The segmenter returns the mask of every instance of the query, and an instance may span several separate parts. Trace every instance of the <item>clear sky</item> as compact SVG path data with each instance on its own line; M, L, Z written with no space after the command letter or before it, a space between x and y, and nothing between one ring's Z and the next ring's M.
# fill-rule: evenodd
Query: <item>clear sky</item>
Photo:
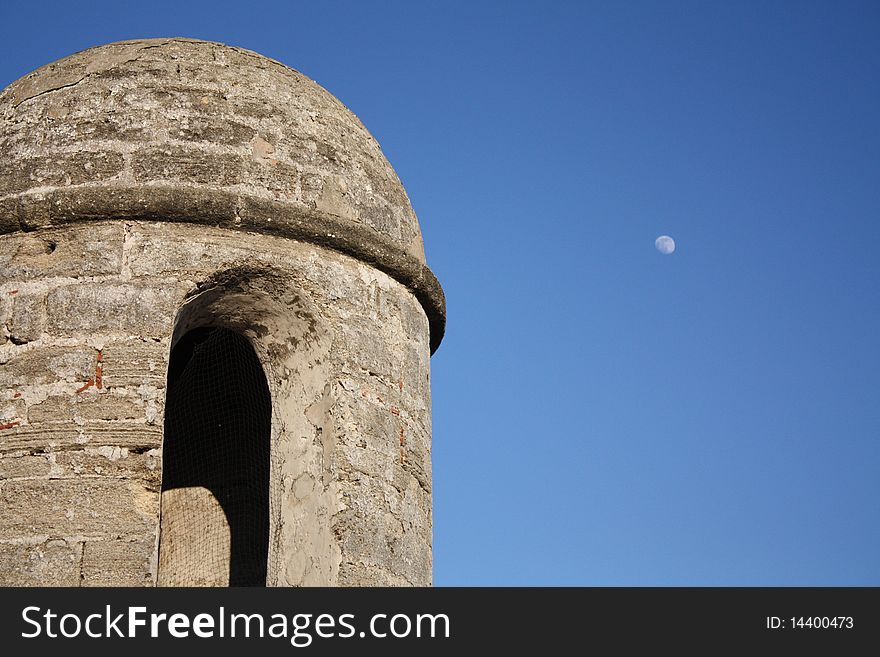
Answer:
M243 46L280 60L318 81L354 111L377 138L401 177L421 220L429 262L448 297L448 332L432 362L434 413L434 563L436 585L880 585L880 5L876 2L457 2L244 2L4 2L0 6L0 87L48 61L103 42L139 37L190 36ZM676 252L663 256L653 245L661 233L675 238Z

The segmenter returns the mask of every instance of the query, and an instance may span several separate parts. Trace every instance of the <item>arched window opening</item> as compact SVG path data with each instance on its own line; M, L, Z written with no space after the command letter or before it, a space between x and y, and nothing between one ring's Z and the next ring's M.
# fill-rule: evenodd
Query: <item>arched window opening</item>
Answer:
M269 543L269 513L271 397L264 370L248 339L228 329L209 327L192 329L179 339L171 352L166 394L158 584L173 586L265 586Z

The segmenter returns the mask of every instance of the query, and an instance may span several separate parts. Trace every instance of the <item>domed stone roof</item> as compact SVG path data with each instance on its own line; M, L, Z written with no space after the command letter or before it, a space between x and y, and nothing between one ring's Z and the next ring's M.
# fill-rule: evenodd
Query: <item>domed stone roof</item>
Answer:
M411 289L423 306L430 322L432 350L439 344L445 325L445 303L440 285L426 265L418 221L400 181L374 139L350 110L315 82L280 63L244 49L198 40L174 38L118 42L89 49L45 66L9 85L0 95L0 234L88 220L130 219L191 222L278 235L307 241L351 255L388 273Z

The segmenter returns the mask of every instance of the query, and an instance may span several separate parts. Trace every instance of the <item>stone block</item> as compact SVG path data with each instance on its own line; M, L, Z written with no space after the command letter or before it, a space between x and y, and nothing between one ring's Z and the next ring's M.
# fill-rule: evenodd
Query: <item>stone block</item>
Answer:
M142 419L146 416L143 405L138 404L131 397L108 394L106 392L98 394L74 394L61 397L57 396L49 397L43 401L30 407L27 414L29 422L36 423L67 422L79 424L86 420L131 420Z
M60 382L83 383L94 374L97 350L86 346L52 346L35 348L18 347L19 351L0 364L0 388L13 388L32 385L48 384Z
M147 533L141 537L99 541L89 541L83 544L82 569L82 586L128 586L139 587L152 585L151 561L154 547L154 534Z
M121 479L113 480L79 478L46 480L6 481L0 491L0 539L45 535L64 537L75 536L111 537L152 535L158 522L158 492L148 490L141 482Z
M47 326L50 333L61 336L76 334L116 334L163 337L170 334L177 306L181 298L174 285L164 280L153 280L128 283L81 283L59 287L50 293L47 300L48 312Z
M148 340L127 339L129 340L115 340L106 344L103 350L103 385L107 388L148 385L158 388L164 388L166 380L168 349L167 343Z
M256 136L256 130L244 124L224 118L218 120L219 117L212 116L210 117L195 117L186 124L175 127L169 130L170 136L175 139L196 142L204 142L228 145L239 145L248 143Z
M144 452L116 446L98 446L85 449L60 451L52 453L54 461L54 470L61 477L73 478L78 476L87 477L101 476L106 477L137 479L149 490L158 491L161 484L161 455L159 449L151 449Z
M108 179L118 174L124 166L124 159L122 153L112 152L86 152L60 153L56 152L50 157L33 157L16 161L11 158L0 159L0 196L15 193L27 188L54 186L68 186Z
M76 587L80 585L80 562L82 551L82 544L76 541L68 541L61 539L52 539L35 545L0 543L0 586L53 586Z
M81 449L88 447L123 447L131 450L144 451L161 447L162 427L132 422L85 422L80 426L71 426L64 424L33 424L16 426L0 431L0 453L24 451L32 453L44 452L50 450Z
M51 464L48 455L31 455L13 456L0 454L0 480L16 478L32 478L48 476L51 470Z
M0 281L8 280L25 281L40 277L78 277L117 273L121 269L124 228L122 222L85 224L62 229L39 230L32 233L16 233L0 236Z
M184 181L219 186L228 186L242 183L244 159L237 155L224 155L216 154L209 159L204 157L204 151L175 146L156 148L149 148L133 153L131 168L137 182L147 182L158 180Z
M9 333L13 342L21 344L39 339L46 327L46 294L42 292L25 293L20 291L14 297L12 313L8 326Z

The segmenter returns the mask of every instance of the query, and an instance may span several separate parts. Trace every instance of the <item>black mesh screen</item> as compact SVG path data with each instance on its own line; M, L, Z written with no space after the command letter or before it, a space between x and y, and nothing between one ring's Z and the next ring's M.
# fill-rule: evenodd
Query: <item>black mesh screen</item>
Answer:
M242 336L224 328L200 328L185 334L172 351L169 366L163 454L163 506L160 542L159 581L181 586L225 582L227 572L229 586L264 586L266 582L269 533L269 495L271 398L264 371L250 343ZM198 491L203 500L213 494L215 513L205 513L205 507L187 502L187 496L174 489L207 489Z

